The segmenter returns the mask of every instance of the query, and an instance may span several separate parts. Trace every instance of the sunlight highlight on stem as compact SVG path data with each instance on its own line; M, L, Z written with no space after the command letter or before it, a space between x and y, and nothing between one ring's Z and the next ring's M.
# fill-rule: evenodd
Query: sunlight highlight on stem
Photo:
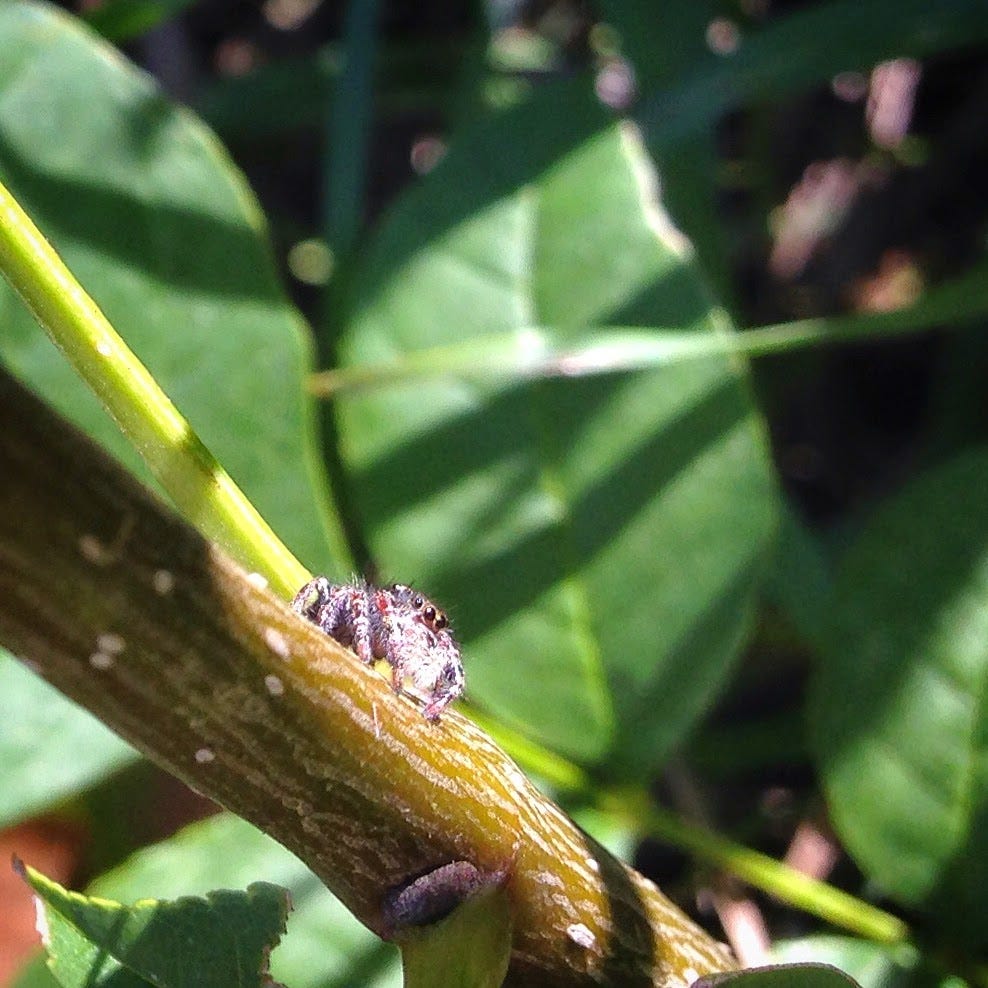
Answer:
M9 191L0 183L0 271L134 445L187 520L206 537L218 543L246 567L262 574L275 591L289 597L310 575L281 542L206 447L62 261Z
M465 701L461 709L480 727L493 737L496 742L531 775L536 777L557 791L571 794L590 792L591 781L582 768L564 757L543 747L536 742L488 716Z
M629 829L638 836L647 835L681 849L704 864L729 872L753 887L772 895L791 906L857 935L885 944L901 944L909 939L909 927L899 918L823 881L811 878L772 858L677 817L656 807L644 789L631 788L605 791L594 800L601 811L624 820ZM593 784L589 776L577 765L482 715L474 709L468 709L469 716L491 735L526 771L568 796L593 799Z

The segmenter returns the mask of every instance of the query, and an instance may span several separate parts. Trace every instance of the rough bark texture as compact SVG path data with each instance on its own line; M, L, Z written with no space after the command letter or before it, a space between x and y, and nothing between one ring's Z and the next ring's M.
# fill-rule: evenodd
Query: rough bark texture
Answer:
M533 787L489 737L455 711L427 724L413 700L393 696L385 680L294 614L214 546L208 544L95 447L6 377L0 380L0 642L174 775L265 830L301 857L363 922L384 936L393 931L383 906L394 889L414 877L454 861L468 861L480 875L504 876L513 914L513 950L506 985L679 985L733 965L726 952L686 918L649 882L608 854Z

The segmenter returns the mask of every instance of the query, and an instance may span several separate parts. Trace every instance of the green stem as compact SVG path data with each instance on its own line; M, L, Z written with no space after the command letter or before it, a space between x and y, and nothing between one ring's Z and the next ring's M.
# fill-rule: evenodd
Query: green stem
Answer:
M860 936L886 944L900 944L908 939L908 927L902 920L826 883L810 877L770 857L730 841L702 827L684 822L654 806L644 791L629 790L604 794L600 801L602 808L625 819L637 830L689 852L706 863L722 869L789 904Z
M245 567L261 573L276 591L288 597L309 577L305 568L286 548L216 460L75 278L7 189L0 182L0 270L125 433L185 518L209 539L221 545Z
M730 333L697 332L668 327L590 326L580 335L552 326L530 326L465 342L413 351L386 363L334 368L311 376L309 389L319 397L330 397L421 380L458 379L514 381L545 376L579 376L654 369L685 361L738 355L749 358L783 355L816 346L863 342L913 334L933 327L956 328L984 320L988 313L988 274L982 266L950 284L930 292L912 307L894 312L802 320Z
M345 26L346 45L344 67L333 93L326 131L326 238L336 258L347 255L353 245L363 220L368 150L373 113L374 75L378 48L377 29L379 0L351 0L347 10Z

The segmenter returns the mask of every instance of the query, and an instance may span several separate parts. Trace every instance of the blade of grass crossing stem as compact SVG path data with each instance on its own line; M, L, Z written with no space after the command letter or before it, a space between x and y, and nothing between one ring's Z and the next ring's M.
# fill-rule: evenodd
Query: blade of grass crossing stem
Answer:
M150 469L184 515L204 536L218 543L246 567L261 573L275 590L288 597L309 577L306 570L281 542L196 435L141 362L127 346L8 190L0 183L0 270L44 329L63 352L147 462Z
M599 800L600 808L625 819L639 832L687 851L700 860L731 873L754 887L770 893L782 901L856 934L882 943L895 944L904 942L909 936L908 927L901 919L824 882L804 874L770 857L723 838L708 829L683 822L654 806L642 790L630 789L607 792Z
M590 326L582 340L561 345L554 326L530 326L511 333L489 337L481 345L476 341L414 351L393 362L333 369L313 374L308 385L314 395L325 397L437 377L516 380L542 376L581 376L656 368L684 361L734 354L748 358L782 355L812 347L907 336L934 327L959 329L982 320L988 312L988 271L983 264L962 277L931 291L913 306L892 312L809 319L759 327L731 334L699 334L670 327Z

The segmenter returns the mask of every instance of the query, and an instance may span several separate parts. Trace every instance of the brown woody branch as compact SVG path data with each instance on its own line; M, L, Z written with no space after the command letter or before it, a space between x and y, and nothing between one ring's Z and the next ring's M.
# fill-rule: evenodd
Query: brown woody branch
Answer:
M173 774L269 833L301 857L362 922L384 936L395 932L384 904L409 879L453 862L469 862L479 875L504 875L513 915L513 949L506 985L677 985L733 965L725 951L685 917L649 882L611 856L533 787L493 741L463 716L448 712L438 724L426 723L413 701L395 697L383 679L304 621L161 504L105 454L7 377L0 377L0 643Z

